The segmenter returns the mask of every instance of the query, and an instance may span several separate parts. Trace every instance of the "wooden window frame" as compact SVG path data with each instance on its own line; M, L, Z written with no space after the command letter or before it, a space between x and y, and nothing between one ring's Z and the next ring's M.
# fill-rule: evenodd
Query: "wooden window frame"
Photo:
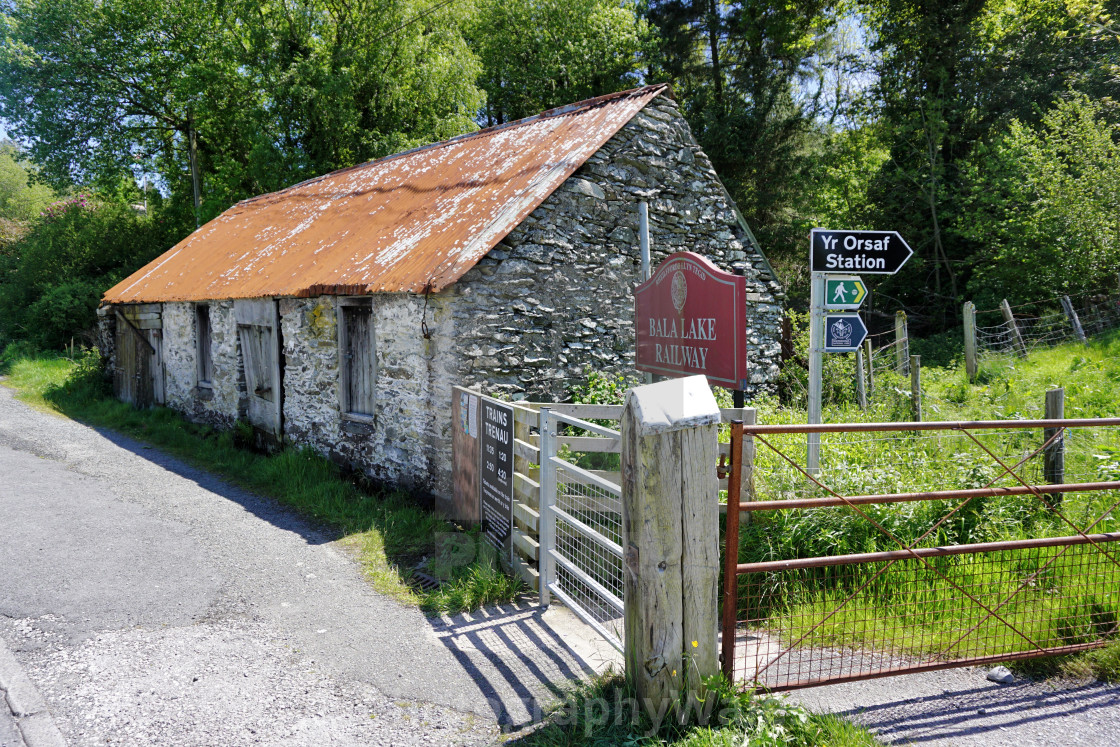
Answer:
M338 298L336 308L336 322L338 338L338 398L342 420L356 422L371 425L375 424L375 415L371 413L354 412L350 400L350 364L347 356L351 345L348 338L345 308L365 308L370 310L369 337L368 344L370 352L372 368L371 377L376 388L377 370L376 328L372 299L368 297ZM374 408L376 399L371 393L370 410Z
M213 365L212 347L213 343L213 325L210 313L211 309L210 304L195 304L194 310L195 314L196 370L196 382L199 389L212 389ZM204 318L206 323L208 345L204 348L203 344L202 325ZM210 377L205 376L204 356L209 363Z

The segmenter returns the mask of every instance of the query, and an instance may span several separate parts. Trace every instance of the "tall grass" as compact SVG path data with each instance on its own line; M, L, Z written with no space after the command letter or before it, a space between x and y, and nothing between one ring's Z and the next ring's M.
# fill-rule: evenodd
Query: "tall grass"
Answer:
M964 599L964 590L993 607L1008 599L999 616L1042 646L1062 646L1115 636L1120 610L1120 568L1091 547L942 558L930 562L940 574L913 560L902 561L856 593L882 566L878 564L771 574L742 595L743 612L795 640L806 636L802 644L863 646L947 659L965 655L996 655L1030 648L1010 627L992 618L964 636L987 613ZM1114 505L1120 498L1116 492L1067 494L1064 498L1030 495L861 506L862 514L847 507L756 512L741 529L740 562L750 562L893 550L921 539L920 547L1119 531ZM1029 358L985 357L978 382L970 384L960 366L922 369L926 420L1042 419L1045 390L1059 385L1066 389L1066 417L1115 417L1120 415L1120 333L1113 332L1086 345L1071 344L1033 352ZM1019 484L969 437L953 432L823 434L819 480L840 495L958 489ZM1120 428L1071 429L1066 438L1066 482L1120 479ZM759 442L754 477L758 500L800 498L832 494L812 483L778 454ZM909 420L908 384L892 374L877 378L877 398L866 414L850 403L826 408L824 422L868 422ZM982 444L1011 467L1042 445L1041 429L974 433ZM761 403L760 423L804 422L804 412L769 401ZM805 435L764 437L794 462L805 464ZM1038 455L1015 469L1017 477L1034 485L1043 482ZM1059 554L1063 557L1036 579L1029 568ZM816 623L843 603L843 609L814 629ZM1120 561L1120 547L1112 545L1106 552Z

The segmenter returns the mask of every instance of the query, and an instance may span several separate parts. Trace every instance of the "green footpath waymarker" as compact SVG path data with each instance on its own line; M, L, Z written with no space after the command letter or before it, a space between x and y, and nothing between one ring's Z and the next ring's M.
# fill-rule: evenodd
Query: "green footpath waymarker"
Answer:
M867 288L859 276L849 275L828 275L825 281L825 290L824 307L828 309L854 310L858 309L867 295Z

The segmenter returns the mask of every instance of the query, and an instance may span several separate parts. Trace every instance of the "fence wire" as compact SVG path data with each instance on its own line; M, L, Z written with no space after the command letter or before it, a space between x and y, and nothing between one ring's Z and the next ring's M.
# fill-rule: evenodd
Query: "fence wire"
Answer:
M1061 311L1034 315L1022 312L1016 315L1014 325L1007 321L994 325L976 327L978 353L1014 354L1019 352L1014 330L1017 328L1026 352L1041 348L1053 346L1078 339L1071 318ZM1089 336L1120 328L1120 297L1103 295L1087 295L1079 298L1079 307L1075 309L1084 333Z
M740 579L741 619L734 671L740 678L774 690L986 661L1000 661L1038 655L1040 649L1055 653L1092 648L1117 635L1120 610L1120 568L1115 561L1117 536L1089 545L1007 549L922 560L902 559L887 567L887 561L749 573Z
M774 690L910 671L1045 655L1094 647L1120 635L1120 546L1120 491L1106 485L1081 492L1033 494L1025 485L1120 482L1120 429L1110 426L1070 428L1047 435L1042 428L821 433L820 470L810 478L805 471L806 435L789 433L756 435L753 474L755 506L739 530L739 576L733 669L738 678ZM813 499L819 504L847 497L990 488L1011 488L1019 494L904 500L869 498L855 505L763 508L767 502ZM1060 446L1064 460L1045 458ZM904 547L929 555L912 557ZM959 554L959 547L982 546Z

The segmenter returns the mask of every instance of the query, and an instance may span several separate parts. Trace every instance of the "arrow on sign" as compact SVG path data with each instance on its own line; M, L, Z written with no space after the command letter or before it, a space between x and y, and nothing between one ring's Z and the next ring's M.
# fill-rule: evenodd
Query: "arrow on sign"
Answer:
M867 288L861 279L857 276L830 275L826 277L824 307L830 309L838 309L853 310L858 309L867 295Z
M860 316L852 313L824 314L825 336L824 352L853 352L859 348L868 334L868 330Z
M858 271L864 274L896 274L912 255L913 251L896 231L837 231L821 229L812 229L811 237L810 268L812 272L839 273Z

